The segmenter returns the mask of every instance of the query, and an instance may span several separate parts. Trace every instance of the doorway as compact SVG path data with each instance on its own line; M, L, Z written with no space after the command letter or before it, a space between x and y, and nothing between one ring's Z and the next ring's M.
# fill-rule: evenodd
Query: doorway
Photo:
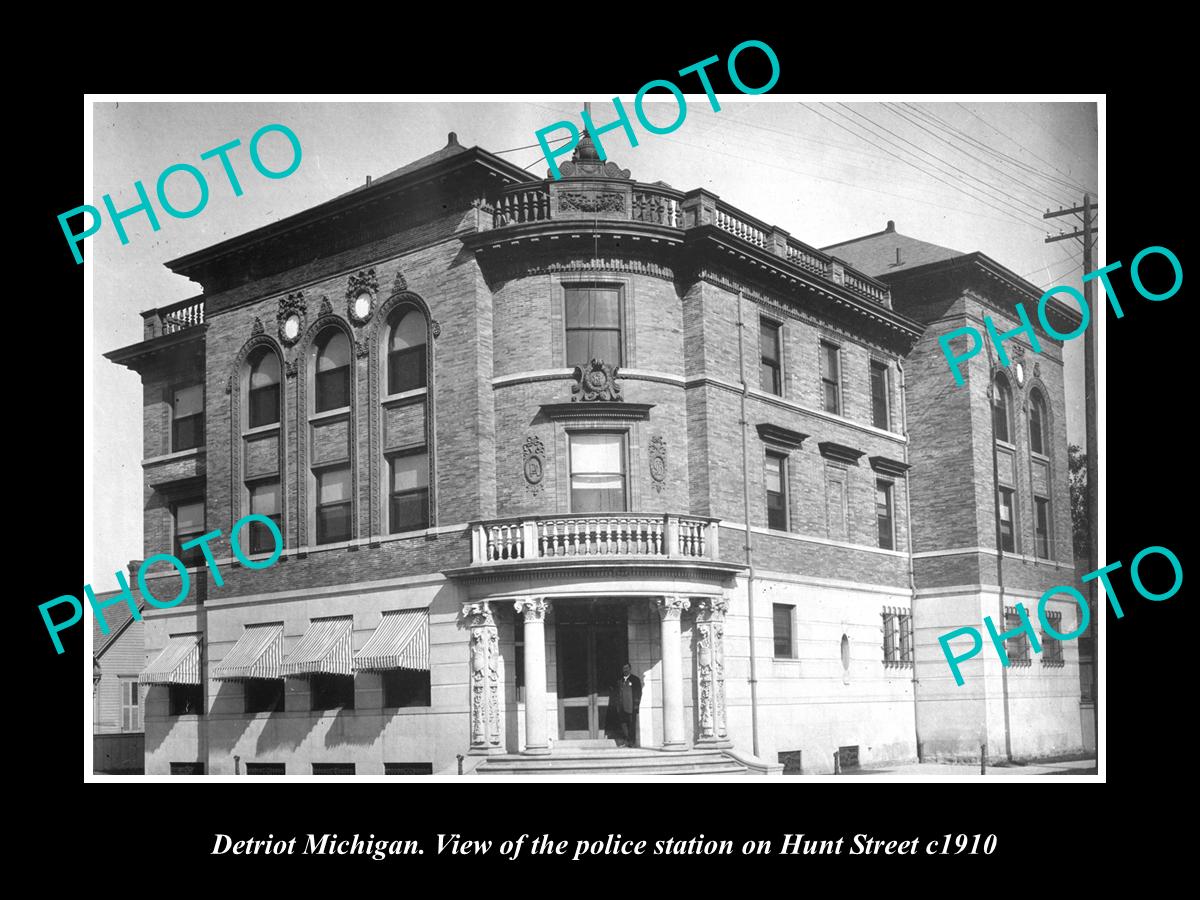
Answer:
M566 740L600 739L605 737L610 692L621 676L622 667L628 660L628 636L625 604L621 601L587 600L555 603L559 721L559 738Z

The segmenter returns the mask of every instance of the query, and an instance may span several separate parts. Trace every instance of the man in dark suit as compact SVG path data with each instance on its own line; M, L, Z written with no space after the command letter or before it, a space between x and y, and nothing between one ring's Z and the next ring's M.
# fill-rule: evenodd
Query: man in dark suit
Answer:
M642 684L640 679L632 673L631 667L628 663L623 666L622 678L618 685L620 696L621 732L624 739L624 746L638 747L637 732L637 718L642 692Z

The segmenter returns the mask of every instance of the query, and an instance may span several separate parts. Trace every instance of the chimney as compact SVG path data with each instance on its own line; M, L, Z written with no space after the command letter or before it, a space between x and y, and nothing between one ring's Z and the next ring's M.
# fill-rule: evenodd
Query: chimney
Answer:
M368 188L371 184L372 179L369 173L366 177L366 178L365 184Z
M894 220L888 220L885 232L890 233L895 232L895 224Z
M896 250L896 256L895 265L902 265L901 253L901 249L897 245Z

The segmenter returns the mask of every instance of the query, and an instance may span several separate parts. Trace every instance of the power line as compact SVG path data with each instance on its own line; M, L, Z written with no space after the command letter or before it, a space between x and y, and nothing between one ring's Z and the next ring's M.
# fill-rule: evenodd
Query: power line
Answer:
M1048 165L1057 172L1067 178L1071 187L1079 191L1085 191L1088 189L1079 185L1074 180L1070 174L1062 171L1051 163L1030 150L1010 136L1006 135L993 125L984 119L968 107L960 103L955 103L960 107L982 122L998 134L1006 138L1023 150L1040 161Z

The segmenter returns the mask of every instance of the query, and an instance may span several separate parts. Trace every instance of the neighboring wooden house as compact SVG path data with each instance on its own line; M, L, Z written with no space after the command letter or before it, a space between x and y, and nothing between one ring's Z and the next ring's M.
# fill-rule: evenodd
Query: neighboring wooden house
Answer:
M145 690L139 686L138 676L145 664L144 623L133 617L127 604L117 604L105 610L110 633L104 635L93 617L93 723L94 771L98 773L121 774L141 774L144 770L144 740L143 713Z

